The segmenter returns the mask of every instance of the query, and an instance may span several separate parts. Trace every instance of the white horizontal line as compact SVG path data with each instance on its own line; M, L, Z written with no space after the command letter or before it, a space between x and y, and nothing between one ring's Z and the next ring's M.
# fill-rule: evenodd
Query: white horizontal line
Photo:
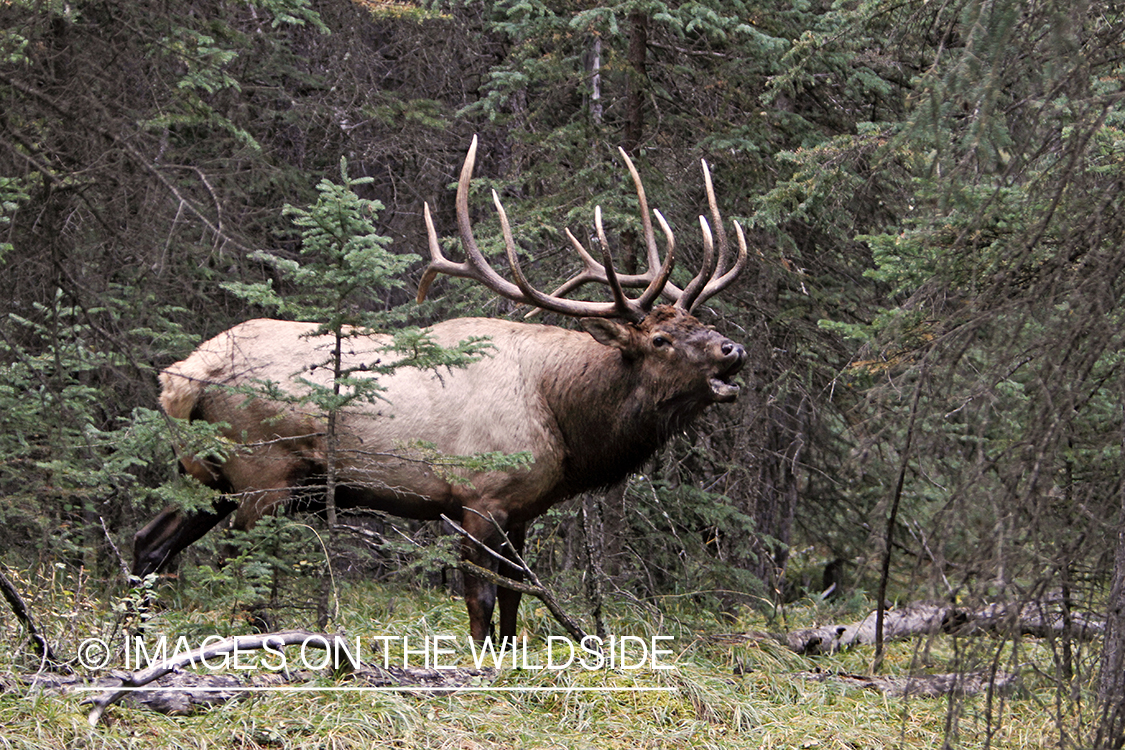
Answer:
M462 686L350 686L326 687L290 686L169 687L153 686L127 687L82 687L71 688L76 692L182 692L186 693L199 692L439 692L526 692L561 693L584 692L675 692L677 687L653 687L647 686L625 687L496 687Z

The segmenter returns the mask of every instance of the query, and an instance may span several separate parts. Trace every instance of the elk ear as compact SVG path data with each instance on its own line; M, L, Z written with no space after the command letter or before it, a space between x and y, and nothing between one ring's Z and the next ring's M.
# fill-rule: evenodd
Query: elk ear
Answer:
M580 320L582 326L595 340L604 345L627 351L632 348L633 337L629 326L612 319L587 317Z

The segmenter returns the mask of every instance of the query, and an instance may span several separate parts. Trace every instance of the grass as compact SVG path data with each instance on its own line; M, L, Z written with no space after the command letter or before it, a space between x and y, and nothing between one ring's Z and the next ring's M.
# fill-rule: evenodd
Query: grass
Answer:
M1080 727L1076 701L1060 708L1052 680L1042 678L1051 653L1043 644L1023 640L1017 653L1024 685L1008 698L897 698L802 676L815 672L866 673L872 654L863 648L830 657L802 657L773 642L739 635L769 629L762 615L747 609L735 619L720 620L684 598L670 599L656 609L620 606L609 624L612 632L648 638L655 634L674 636L666 670L629 669L502 670L493 686L507 688L562 687L592 689L585 692L467 692L445 695L322 692L256 694L187 716L165 716L143 708L112 706L101 726L90 728L80 699L11 688L0 695L0 748L514 748L812 748L820 749L981 747L1016 748L1059 746L1060 725L1071 738ZM467 622L462 601L439 592L351 582L340 587L340 624L351 637L453 635L464 645ZM61 568L49 578L19 581L29 604L61 654L74 654L82 637L112 635L121 614L86 581ZM247 632L248 627L212 586L203 598L195 598L188 582L162 589L164 607L148 625L149 632L200 638L209 633ZM931 643L909 642L890 646L885 672L906 675L923 662L930 671L951 671L950 665L987 661L1000 646L993 642L975 656L958 643L940 639ZM0 680L35 671L22 631L7 617L0 633ZM561 634L541 605L525 600L520 620L535 659L545 659L544 638ZM788 627L849 615L806 605L789 609ZM633 686L675 688L667 692L608 692L603 688ZM284 626L309 625L299 612ZM335 684L325 675L317 684Z

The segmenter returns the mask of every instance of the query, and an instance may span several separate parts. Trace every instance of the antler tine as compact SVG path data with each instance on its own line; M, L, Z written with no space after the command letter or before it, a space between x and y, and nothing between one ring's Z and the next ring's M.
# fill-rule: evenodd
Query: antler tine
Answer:
M682 295L679 289L670 283L669 279L675 263L674 251L675 239L672 230L658 209L653 211L666 238L667 244L665 259L658 272L652 279L648 286L636 302L645 309L650 309L658 296L666 290L672 295Z
M693 309L706 300L715 295L730 285L744 269L748 259L748 250L744 232L740 224L735 221L734 226L739 246L739 253L733 267L724 274L720 275L708 282L694 303Z
M689 312L694 308L696 300L714 273L716 266L716 260L712 233L705 216L698 216L704 241L704 253L702 266L699 272L684 289L679 299L675 302L675 306Z
M715 238L719 249L718 262L713 276L720 277L726 272L729 261L729 245L714 191L711 173L706 159L701 159L701 165L710 214Z
M619 146L619 151L633 180L638 198L638 206L641 216L646 249L647 263L650 273L661 264L651 221L649 215L646 196L642 180L631 159L625 150Z
M424 205L424 217L426 222L431 261L422 277L417 298L418 302L423 301L430 285L439 273L476 280L498 294L521 303L531 303L518 287L505 279L493 270L475 242L472 230L468 207L469 186L474 167L478 140L474 134L460 174L455 203L459 233L466 256L465 262L450 261L442 255L428 205Z
M748 259L747 243L741 226L734 222L739 248L739 253L733 265L728 269L730 258L730 249L720 212L718 208L709 167L706 160L701 160L701 164L711 219L715 226L715 235L719 248L718 256L714 266L708 274L703 272L711 264L712 242L710 228L702 216L700 218L704 234L704 268L689 286L691 290L700 278L706 281L691 295L687 295L688 289L676 304L690 313L706 300L726 288L737 278L744 268Z
M748 259L747 243L742 227L735 221L734 225L739 246L739 252L733 266L728 269L730 258L730 250L715 196L709 167L706 161L702 159L702 167L710 211L715 228L716 237L720 251L718 262L714 275L697 297L692 307L697 307L706 300L726 288L741 273Z
M606 271L604 266L592 257L583 245L571 232L569 228L564 228L564 232L570 242L583 261L585 268L550 293L551 296L560 297L564 296L571 291L591 282L605 282L606 276ZM534 316L537 311L531 311L526 317Z
M713 251L712 232L704 216L699 217L704 239L704 259L699 272L688 285L676 305L687 311L693 309L700 294L714 275L717 273L721 275L725 270L728 252L726 237L714 192L709 167L705 159L701 159L701 164L706 192L712 221L716 227L715 232L718 236L719 248L718 260L714 256Z
M526 301L542 309L570 316L583 317L623 317L638 323L647 313L625 297L620 292L620 286L615 292L615 302L611 303L570 300L546 294L534 288L527 279L519 262L518 253L506 214L498 195L494 189L493 198L500 221L510 268L519 290Z
M615 304L622 312L625 317L639 312L642 320L647 309L626 298L614 268L608 242L605 235L600 206L595 206L595 226L602 252L604 268L608 285L611 290Z
M443 269L450 263L442 254L433 222L428 202L424 202L424 218L427 229L431 261L424 272L420 282L416 300L420 304L425 300L429 287Z
M596 260L593 257L586 249L584 245L572 234L569 228L564 228L564 232L575 249L585 264L585 269L583 273L593 274L596 278L596 274L604 274L605 270L604 266Z
M467 258L467 262L477 273L470 277L482 282L489 288L501 295L519 302L526 302L518 288L494 271L479 249L473 235L468 206L469 188L476 157L477 137L474 135L460 174L456 198L456 213L459 233Z

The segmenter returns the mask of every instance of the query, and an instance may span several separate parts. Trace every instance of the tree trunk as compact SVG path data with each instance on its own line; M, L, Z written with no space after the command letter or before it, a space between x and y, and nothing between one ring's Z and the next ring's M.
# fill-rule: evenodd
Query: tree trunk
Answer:
M607 636L603 616L603 583L605 575L602 567L605 547L605 533L602 510L602 496L597 493L585 493L582 497L581 519L586 548L588 565L586 573L586 592L591 605L591 612L595 625L595 632L598 637L603 639Z
M1117 538L1113 576L1106 617L1106 630L1101 659L1098 691L1099 711L1099 723L1094 748L1121 748L1125 742L1125 484L1120 490L1122 498L1122 515Z
M630 37L628 56L629 63L627 85L626 119L622 146L626 152L635 155L642 139L644 119L644 92L647 75L646 67L648 16L638 11L629 15Z
M589 85L590 89L589 98L589 111L592 124L596 126L601 126L603 115L603 107L601 99L601 63L602 45L600 36L594 36L589 49L588 58Z
M321 578L317 606L317 626L323 629L337 614L332 604L332 589L333 567L336 558L338 521L336 499L338 432L338 409L334 404L329 410L327 417L325 500L326 530L325 548L326 559L325 568ZM337 330L335 337L335 347L333 353L333 393L337 398L340 394L340 384L342 376L342 334Z
M644 87L646 79L647 37L648 18L644 13L636 12L629 15L630 39L628 54L627 92L626 99L626 119L621 147L633 157L637 154L643 133L644 117ZM628 274L636 273L638 263L637 238L633 230L626 230L621 236L624 272Z

